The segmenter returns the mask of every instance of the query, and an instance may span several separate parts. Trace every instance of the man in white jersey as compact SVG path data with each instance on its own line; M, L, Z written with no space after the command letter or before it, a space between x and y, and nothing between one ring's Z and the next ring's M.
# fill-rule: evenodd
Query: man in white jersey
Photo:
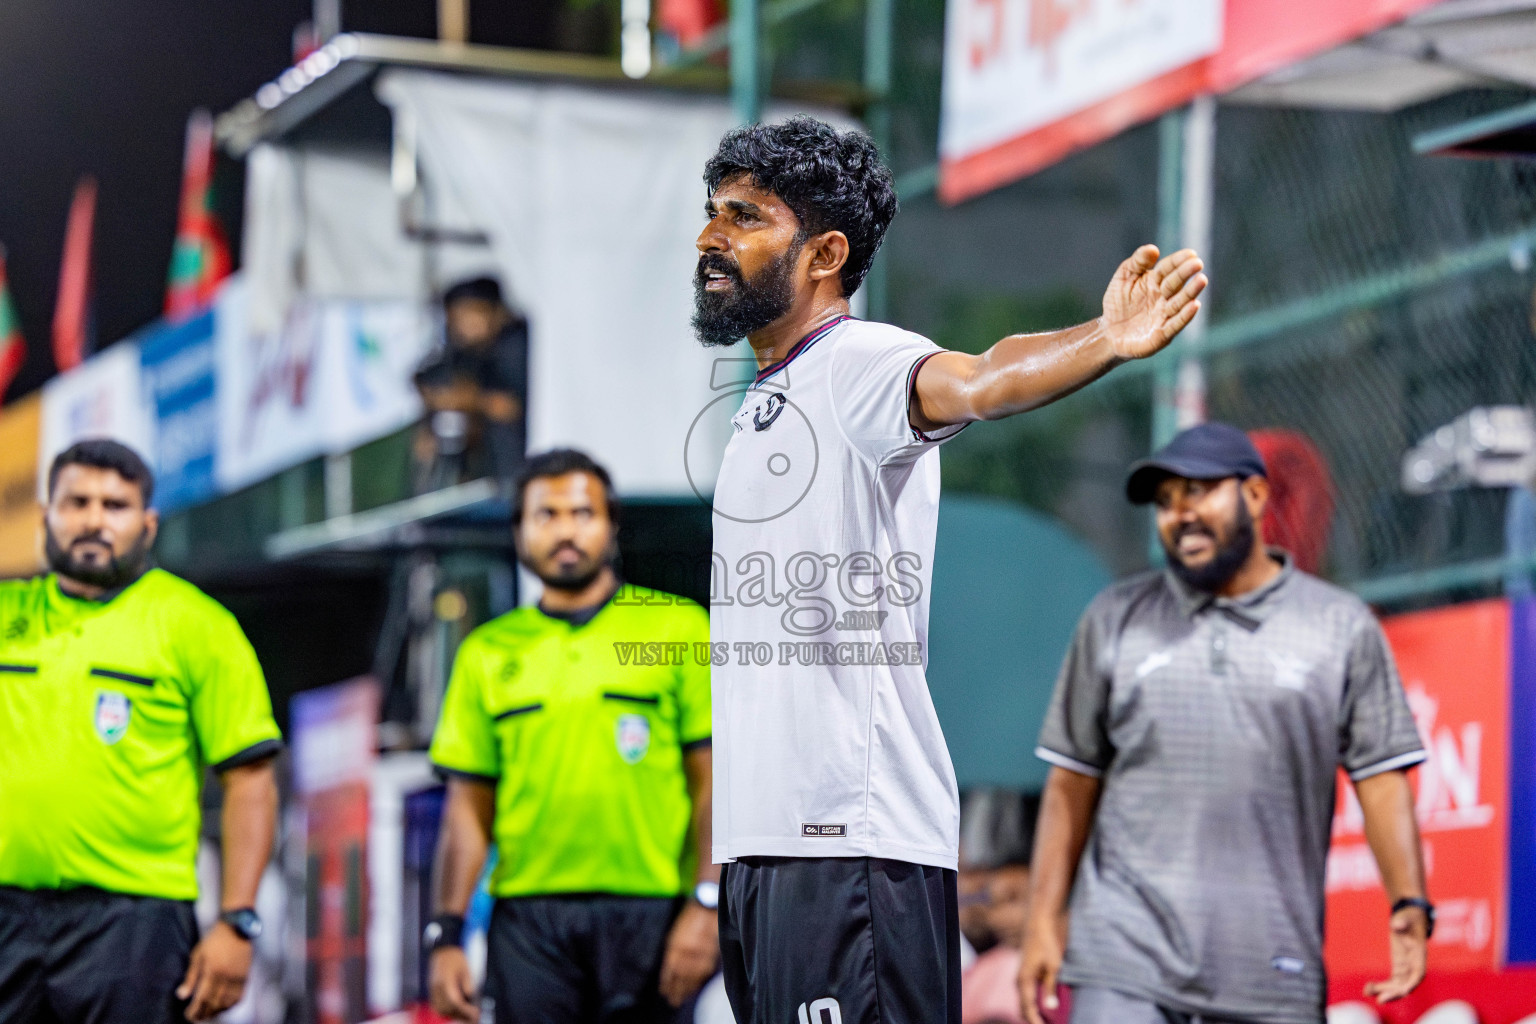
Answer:
M1097 320L1065 331L1006 337L981 356L950 352L900 328L853 319L849 306L898 207L891 176L868 137L800 116L778 125L745 127L728 133L706 168L708 222L698 240L695 329L705 346L750 341L759 371L736 417L715 489L713 594L715 787L714 857L726 867L720 909L723 970L738 1024L959 1024L957 884L958 796L953 770L924 676L928 605L939 496L938 446L970 422L1021 413L1066 395L1123 362L1158 352L1194 317L1206 281L1197 255L1184 250L1159 261L1157 248L1143 245L1114 275Z

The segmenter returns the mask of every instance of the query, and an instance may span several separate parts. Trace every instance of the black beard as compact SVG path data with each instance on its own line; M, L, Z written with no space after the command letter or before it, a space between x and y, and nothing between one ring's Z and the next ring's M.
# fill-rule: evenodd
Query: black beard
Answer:
M116 590L134 581L144 572L148 562L149 542L147 530L141 533L137 541L121 556L112 555L104 565L86 565L76 560L70 551L62 548L50 530L45 529L45 555L50 568L59 575L83 584L108 590Z
M793 270L803 246L803 240L797 240L759 272L755 280L749 283L745 280L736 261L720 253L706 253L699 258L695 276L695 310L691 323L699 340L705 347L727 347L774 322L790 310L794 300ZM726 274L734 286L726 293L711 293L705 287L708 270Z
M1249 557L1255 543L1255 528L1253 519L1245 503L1239 499L1234 520L1225 542L1219 544L1213 558L1200 568L1192 568L1184 564L1171 549L1164 545L1169 567L1183 582L1194 589L1209 593L1216 591L1236 574Z
M600 575L603 570L613 564L616 557L616 550L610 549L605 555L591 563L578 563L567 569L547 572L532 564L527 558L520 558L521 564L541 580L546 588L565 591L578 592L585 589Z

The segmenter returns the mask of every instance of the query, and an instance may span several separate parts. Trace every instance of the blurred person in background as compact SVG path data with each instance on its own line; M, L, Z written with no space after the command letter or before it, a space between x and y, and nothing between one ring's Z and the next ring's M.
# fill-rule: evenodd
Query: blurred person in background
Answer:
M1037 754L1051 764L1037 828L1030 913L1019 983L1023 1012L1032 1023L1057 1006L1057 980L1072 987L1072 1024L1186 1024L1193 1021L1320 1024L1327 983L1322 956L1325 869L1339 768L1350 776L1364 814L1365 830L1390 900L1391 977L1365 987L1380 1003L1404 997L1425 977L1427 940L1434 926L1407 769L1426 757L1385 637L1369 609L1357 597L1299 570L1284 550L1266 547L1261 525L1270 491L1265 464L1250 439L1233 426L1210 422L1180 433L1162 450L1133 466L1125 489L1132 504L1152 503L1168 567L1115 584L1099 595L1083 614L1042 727Z
M65 450L51 463L44 522L48 575L0 585L0 1019L10 1024L160 1024L211 1019L241 999L262 923L253 906L275 835L278 794L272 763L281 745L261 667L233 615L190 584L152 565L151 552L158 526L151 471L134 451L112 440L85 440ZM204 766L211 767L223 786L221 891L218 922L199 941L193 910Z
M456 283L444 292L445 344L429 355L413 377L428 414L415 440L416 490L422 492L485 476L511 482L525 454L528 328L526 319L508 307L496 278L480 277Z
M1020 1021L1017 979L1027 917L1030 875L1023 851L990 870L981 912L985 933L993 941L962 974L962 1024L994 1024L1001 1021L1016 1024Z
M678 1012L714 972L718 962L718 872L710 863L712 769L710 679L707 614L691 600L621 583L617 574L617 507L608 472L581 452L560 449L530 458L515 487L514 534L519 560L545 584L541 600L481 625L459 647L431 751L432 762L448 777L448 794L435 870L435 917L427 931L433 1009L456 1020L478 1020L479 1009L460 939L465 911L493 841L499 856L489 885L495 904L489 930L486 992L497 1024L659 1024L686 1019Z

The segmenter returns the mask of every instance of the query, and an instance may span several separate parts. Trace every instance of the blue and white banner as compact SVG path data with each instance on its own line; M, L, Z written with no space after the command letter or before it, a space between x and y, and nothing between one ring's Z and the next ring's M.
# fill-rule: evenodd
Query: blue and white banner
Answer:
M297 299L280 329L266 334L249 330L246 289L241 282L230 282L219 299L215 347L218 380L217 399L219 422L216 476L222 490L235 490L318 455L344 452L406 426L421 415L422 406L411 376L434 340L434 321L428 308L418 302Z
M194 505L216 495L215 463L219 422L216 402L215 315L211 309L182 324L160 326L140 337L141 387L157 421L153 460L157 476L156 505L164 512Z

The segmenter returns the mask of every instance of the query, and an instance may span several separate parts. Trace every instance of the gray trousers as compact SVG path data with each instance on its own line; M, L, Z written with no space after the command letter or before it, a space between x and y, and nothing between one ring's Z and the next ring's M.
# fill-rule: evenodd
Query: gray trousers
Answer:
M1103 988L1089 987L1073 987L1070 1024L1250 1024L1233 1018L1220 1018L1184 1012L1161 1006L1148 999Z

